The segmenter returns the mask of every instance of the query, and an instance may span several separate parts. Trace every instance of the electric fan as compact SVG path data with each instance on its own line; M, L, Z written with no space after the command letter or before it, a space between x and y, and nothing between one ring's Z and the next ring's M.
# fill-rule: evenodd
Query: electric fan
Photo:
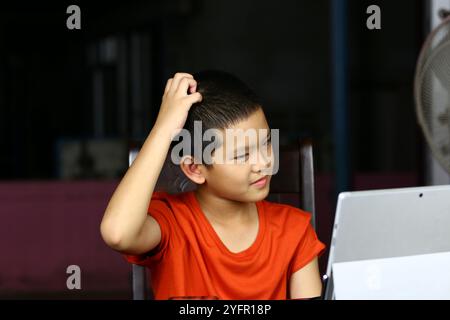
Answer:
M446 171L450 173L450 16L447 16L428 36L421 50L416 67L414 85L414 92L417 118L431 152Z

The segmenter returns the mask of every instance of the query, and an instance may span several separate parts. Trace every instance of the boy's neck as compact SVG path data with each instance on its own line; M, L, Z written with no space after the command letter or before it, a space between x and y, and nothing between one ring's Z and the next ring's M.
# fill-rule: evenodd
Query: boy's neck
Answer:
M255 217L255 212L257 216L256 203L248 203L230 200L219 197L198 187L194 192L197 200L201 207L201 209L209 219L224 226L242 225L242 224L251 222Z

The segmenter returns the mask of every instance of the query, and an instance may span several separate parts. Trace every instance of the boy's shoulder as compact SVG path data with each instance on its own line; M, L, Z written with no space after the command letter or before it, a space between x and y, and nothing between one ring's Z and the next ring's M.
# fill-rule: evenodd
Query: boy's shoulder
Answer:
M151 198L153 199L160 200L175 200L179 198L179 194L173 194L162 190L157 190L159 191L154 191Z
M187 199L187 192L175 193L170 193L165 191L159 190L158 191L154 191L151 198L151 202L163 202L170 205L186 203ZM156 201L153 200L158 200Z
M158 190L153 192L147 211L151 215L155 218L158 217L166 220L167 222L172 223L189 220L192 219L195 209L193 205L187 192L173 193Z
M311 213L303 210L297 207L287 204L280 203L266 200L263 200L266 212L268 213L269 218L272 218L290 221L298 223L306 224L310 222L312 215Z

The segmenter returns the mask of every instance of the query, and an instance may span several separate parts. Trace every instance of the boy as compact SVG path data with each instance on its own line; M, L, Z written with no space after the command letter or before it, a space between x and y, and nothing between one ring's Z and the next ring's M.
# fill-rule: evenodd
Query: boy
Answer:
M179 73L167 81L158 117L139 153L115 191L106 209L100 228L103 239L110 247L119 252L130 262L151 268L152 283L155 299L167 299L179 297L200 296L217 297L221 299L299 299L319 297L322 291L317 259L324 249L324 245L318 239L310 223L310 214L291 206L264 201L269 192L270 173L273 157L270 139L267 135L269 128L260 103L251 90L237 78L225 72L207 71L197 74ZM153 192L166 157L171 148L172 138L183 130L193 133L195 121L201 121L203 131L214 129L221 134L228 130L256 130L262 146L239 141L237 145L225 135L217 142L208 162L193 151L184 153L179 167L186 176L198 186L196 190L172 195L165 192ZM205 151L205 141L201 142L201 151Z

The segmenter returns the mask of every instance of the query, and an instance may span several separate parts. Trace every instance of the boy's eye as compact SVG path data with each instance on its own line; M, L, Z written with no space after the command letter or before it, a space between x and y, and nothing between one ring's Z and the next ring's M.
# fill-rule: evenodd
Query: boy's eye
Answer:
M241 155L240 155L234 158L235 159L240 159L245 158L250 155L248 154L250 153L246 153Z
M272 143L272 139L270 138L266 140L263 144L263 146L266 146Z

